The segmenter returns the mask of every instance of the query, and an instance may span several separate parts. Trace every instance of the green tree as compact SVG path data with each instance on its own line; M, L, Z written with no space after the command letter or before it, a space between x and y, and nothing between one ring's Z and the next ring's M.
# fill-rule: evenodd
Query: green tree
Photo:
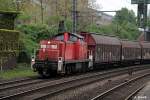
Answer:
M117 12L113 20L113 25L114 23L117 27L117 29L116 34L121 38L123 38L133 40L137 39L138 35L139 35L138 28L136 24L136 17L133 11L131 10L126 9L128 8L122 8L121 10Z
M134 24L136 24L136 18L134 13L133 10L129 10L126 8L122 8L121 10L117 12L114 18L114 21L118 22L120 24L129 23L127 22Z

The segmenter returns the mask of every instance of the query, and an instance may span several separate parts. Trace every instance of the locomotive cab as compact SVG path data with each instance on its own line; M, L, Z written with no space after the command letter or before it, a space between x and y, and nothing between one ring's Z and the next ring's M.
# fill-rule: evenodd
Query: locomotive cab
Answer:
M32 65L34 70L40 72L38 73L45 76L49 76L49 75L54 73L57 74L65 74L66 72L70 72L78 69L79 71L81 68L82 67L76 63L86 63L89 61L87 55L87 44L84 42L83 37L77 34L75 34L64 32L66 33L55 35L52 39L48 40L42 40L40 43L40 47L37 54L35 56L35 60L31 59L34 61L34 65L32 62ZM80 68L76 68L79 67L80 66Z

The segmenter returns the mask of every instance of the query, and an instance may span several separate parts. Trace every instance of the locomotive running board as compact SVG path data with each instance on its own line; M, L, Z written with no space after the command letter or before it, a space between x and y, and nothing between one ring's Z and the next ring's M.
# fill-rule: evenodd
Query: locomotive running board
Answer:
M64 62L65 64L74 63L78 63L87 62L91 61L88 59L84 59L86 60L69 60Z

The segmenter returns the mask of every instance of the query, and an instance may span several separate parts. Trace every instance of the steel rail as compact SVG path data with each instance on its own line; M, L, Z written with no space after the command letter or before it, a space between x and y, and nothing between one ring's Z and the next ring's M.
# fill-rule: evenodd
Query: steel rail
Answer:
M97 81L97 80L87 83L85 83L74 86L68 87L64 89L63 88L52 92L50 93L48 93L33 99L34 100L42 100L46 98L47 97L51 96L55 94L57 94L63 91L63 92L71 89L74 88L83 86ZM111 77L106 77L108 76L104 77L103 77L100 79L98 80L103 80ZM112 77L114 77L113 75Z
M0 86L8 85L9 84L13 84L19 82L31 80L34 78L25 78L23 79L14 80L3 82L0 83Z
M150 75L150 73L149 73L142 75L128 81L120 84L102 93L91 99L92 100L101 100L99 99L103 98L114 91L124 86L129 84L130 83L142 78L146 76Z
M117 70L109 71L102 73L97 73L93 75L85 76L80 78L80 77L75 79L69 80L68 82L68 80L58 83L57 83L53 85L48 85L39 87L25 91L21 91L21 92L10 95L5 96L0 98L0 100L6 100L10 99L14 97L18 97L24 95L34 92L38 91L42 89L46 89L50 87L55 87L53 86L64 84L69 82L78 81L92 77L91 78L93 77L105 75L108 75L108 72L110 74L111 73L115 73L123 71L122 74L123 73L127 73L128 68L125 69L123 70L124 69Z
M86 76L82 75L81 76L83 77L80 77L80 76L74 79L69 80L65 80L62 82L61 82L51 85L42 86L30 89L31 90L22 91L18 93L13 94L2 97L0 97L0 100L7 100L13 98L24 96L31 93L41 90L46 89L51 87L52 88L55 86L57 86L71 82L83 80L89 78L93 78L97 76L99 76L99 77L103 75L103 77L100 78L102 79L106 78L106 76L108 77L107 75L111 74L115 74L114 77L116 74L116 76L120 73L121 74L125 74L126 73L127 75L128 70L131 70L129 68L125 68L121 69L120 67L120 69L108 71L101 73L103 72L96 73L95 72L93 76L93 73L91 76L91 74ZM138 69L141 69L141 67L136 67L134 68L134 72L135 71ZM55 93L59 92L59 91L55 91ZM51 94L48 94L44 96L50 95ZM108 76L110 77L108 78L112 77L113 76ZM136 68L138 68L136 70L135 69ZM105 78L104 75L105 75L106 75ZM133 69L132 67L131 69ZM72 88L71 86L70 88ZM63 90L59 90L61 91Z
M141 90L145 87L145 84L136 90L131 94L127 97L126 96L125 100L132 100L133 96L134 96Z
M1 88L0 89L0 93L2 91L11 90L9 89L14 89L25 86L33 84L41 83L42 82L46 82L43 80L29 80L29 82L27 82L27 81L15 84L11 85L11 84L7 86L5 86Z

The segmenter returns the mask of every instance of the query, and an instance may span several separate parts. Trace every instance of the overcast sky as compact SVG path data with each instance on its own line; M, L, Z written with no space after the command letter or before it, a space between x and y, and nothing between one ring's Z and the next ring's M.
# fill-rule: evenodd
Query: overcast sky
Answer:
M135 5L131 4L131 0L97 0L98 5L100 5L102 11L103 10L119 10L123 7L125 7L131 10L131 9L134 10L135 14L137 14L137 5ZM114 13L110 13L108 14L114 15Z

